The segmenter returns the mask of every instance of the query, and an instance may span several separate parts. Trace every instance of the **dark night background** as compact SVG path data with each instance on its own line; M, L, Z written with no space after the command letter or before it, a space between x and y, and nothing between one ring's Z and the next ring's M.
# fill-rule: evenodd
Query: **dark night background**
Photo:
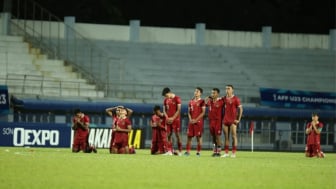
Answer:
M330 29L336 28L335 19L336 0L236 0L210 0L206 1L166 0L83 0L79 1L67 0L37 0L37 2L48 9L63 20L63 16L75 16L77 22L105 24L128 25L130 19L136 19L140 20L142 26L172 27L185 28L194 28L196 23L205 23L207 29L233 30L250 31L260 31L262 26L272 26L272 32L297 33L328 34Z

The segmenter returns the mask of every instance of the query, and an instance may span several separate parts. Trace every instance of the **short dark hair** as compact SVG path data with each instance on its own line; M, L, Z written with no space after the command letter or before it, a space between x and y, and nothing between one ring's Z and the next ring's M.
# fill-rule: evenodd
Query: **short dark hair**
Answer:
M82 113L80 112L82 111L78 108L74 110L74 114Z
M162 91L162 96L164 96L168 93L172 91L167 87L165 87Z
M220 93L220 89L218 88L214 88L211 90L218 92L216 93Z
M317 112L312 112L312 116L319 116Z
M225 86L230 87L233 89L234 89L233 85L229 84Z
M155 105L153 109L154 112L156 112L156 111L161 109L159 105Z
M200 87L196 87L196 89L197 89L202 93L203 93L203 89Z

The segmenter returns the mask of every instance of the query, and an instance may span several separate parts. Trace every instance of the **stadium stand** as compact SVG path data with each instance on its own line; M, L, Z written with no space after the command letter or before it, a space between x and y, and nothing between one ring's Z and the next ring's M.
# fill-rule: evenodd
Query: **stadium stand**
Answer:
M32 48L30 44L24 41L23 37L17 36L0 36L0 66L5 69L0 70L0 84L8 85L10 93L20 95L32 95L49 96L88 97L103 97L104 95L103 91L98 91L94 85L88 84L86 80L81 78L80 74L73 71L72 67L68 65L66 66L62 60L56 60L48 59L46 55L41 54L39 49Z
M236 89L236 94L240 96L244 103L259 104L259 87L326 92L335 92L335 83L330 81L335 81L335 57L333 52L326 50L296 49L279 49L245 48L214 46L160 44L148 43L140 43L105 40L93 40L93 43L117 61L102 61L98 54L88 54L90 46L83 40L76 40L76 48L72 51L66 52L66 48L61 48L61 54L77 54L76 64L93 75L94 79L105 85L106 92L105 97L117 101L127 102L131 101L145 103L156 103L161 102L160 93L163 87L169 86L181 96L183 101L189 100L193 93L193 88L197 86L203 87L206 94L214 87L224 88L225 84L233 84ZM66 46L66 41L61 39L61 47Z
M289 89L294 90L302 90L324 92L331 92L335 91L335 56L333 52L325 50L289 49L238 48L234 48L214 46L180 45L139 43L112 41L97 41L98 44L110 54L123 60L122 61L123 69L118 71L126 75L120 85L115 85L113 91L116 96L119 94L127 94L129 98L139 98L146 102L157 101L160 99L160 91L164 86L168 86L172 88L181 96L183 100L188 100L192 96L194 86L202 86L206 94L214 87L224 88L225 84L233 84L236 88L236 94L242 97L244 103L258 103L260 87ZM113 73L112 69L109 73Z

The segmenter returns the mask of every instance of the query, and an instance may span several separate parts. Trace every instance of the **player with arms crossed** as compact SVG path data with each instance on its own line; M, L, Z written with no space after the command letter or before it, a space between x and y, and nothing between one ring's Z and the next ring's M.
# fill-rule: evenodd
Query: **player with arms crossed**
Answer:
M220 157L229 157L228 150L229 152L229 135L232 135L232 152L231 157L234 158L236 157L237 143L238 143L237 138L237 127L241 119L243 111L243 108L239 98L238 97L234 95L234 89L233 85L226 85L226 96L222 97L222 98L224 102L224 110L223 127L225 138L224 151L226 152Z

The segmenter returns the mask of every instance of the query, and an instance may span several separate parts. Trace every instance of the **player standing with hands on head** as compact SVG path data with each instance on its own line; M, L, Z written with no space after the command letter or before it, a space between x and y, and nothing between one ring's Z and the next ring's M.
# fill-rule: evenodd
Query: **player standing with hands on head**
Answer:
M74 138L72 148L72 152L78 152L82 150L82 151L86 153L90 153L93 151L94 153L98 153L97 152L96 148L92 145L90 146L88 143L89 130L90 120L89 116L88 116L83 113L82 113L80 109L76 109L74 112L75 116L73 117L72 124L72 128L74 131Z
M201 98L202 92L203 92L202 88L198 87L197 87L194 92L194 98L189 101L188 108L188 115L189 121L187 133L187 140L185 156L189 156L190 154L192 138L196 136L197 142L197 151L196 155L200 157L200 153L202 146L202 136L203 132L204 116L206 107L204 99Z
M163 103L163 112L165 117L166 123L166 129L168 137L167 146L167 153L164 154L167 155L172 155L173 153L173 142L172 135L174 132L177 140L178 150L178 155L181 155L182 148L181 135L180 137L181 123L180 117L181 111L181 106L182 102L180 97L172 93L170 89L166 87L163 90L161 95L165 97Z
M217 88L213 88L211 92L211 96L205 98L206 104L208 108L208 112L209 126L210 132L214 146L212 157L220 157L221 145L222 124L223 114L223 109L224 103L223 99L219 97L220 90Z
M307 124L305 134L306 132L307 138L307 142L305 151L306 157L313 157L324 158L324 154L321 150L320 143L320 135L323 127L323 123L319 121L319 117L317 113L312 113L312 121Z
M234 95L234 89L233 85L226 85L226 96L222 97L222 98L224 102L224 110L223 127L225 138L224 151L226 152L220 157L229 157L228 150L229 152L229 135L232 135L232 152L231 157L234 158L236 157L237 143L238 143L237 136L237 127L241 119L243 111L243 108L238 97Z

